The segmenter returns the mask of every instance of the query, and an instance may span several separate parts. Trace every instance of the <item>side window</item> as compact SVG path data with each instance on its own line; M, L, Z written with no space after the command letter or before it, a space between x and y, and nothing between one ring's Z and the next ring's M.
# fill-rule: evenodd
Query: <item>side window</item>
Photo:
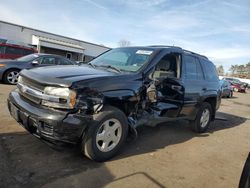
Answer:
M70 61L66 59L60 58L58 60L58 64L61 65L71 65L74 64Z
M164 56L157 64L154 72L153 75L154 78L165 78L169 77L172 78L177 77L178 68L177 63L178 55L176 54L168 54Z
M38 57L40 58L36 58L35 61L38 61L39 64L42 64L43 58L44 57Z
M12 47L7 46L5 50L5 53L8 54L23 55L23 53L22 49L18 48Z
M209 61L205 60L202 60L203 66L204 68L205 66L205 76L206 80L211 81L217 81L219 80L217 72L215 67L213 63Z
M183 76L184 74L184 78L190 80L200 80L204 79L203 73L199 60L195 57L188 55L184 55L184 67L185 65L184 70L185 70Z
M35 53L31 50L24 49L23 51L23 55L28 55L33 53Z
M56 64L56 60L55 57L43 57L41 63L42 64L51 65L55 65Z
M0 54L4 54L5 52L5 46L0 46Z

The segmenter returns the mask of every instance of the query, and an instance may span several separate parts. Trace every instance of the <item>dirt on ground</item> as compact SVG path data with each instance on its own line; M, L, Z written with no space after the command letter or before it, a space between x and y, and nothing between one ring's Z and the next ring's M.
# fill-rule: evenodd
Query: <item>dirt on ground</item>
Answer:
M127 142L120 153L116 157L109 161L104 163L96 163L82 156L77 147L69 145L61 147L53 148L28 133L17 123L11 118L7 109L6 101L8 94L15 86L0 84L0 188L8 187L12 188L19 187L130 187L176 187L198 187L223 187L228 188L233 187L237 187L243 167L245 161L250 150L250 93L235 93L233 98L229 99L223 99L217 117L222 118L213 122L207 133L201 134L197 134L192 132L189 127L188 122L184 121L163 124L156 127L148 127L140 128L137 140Z

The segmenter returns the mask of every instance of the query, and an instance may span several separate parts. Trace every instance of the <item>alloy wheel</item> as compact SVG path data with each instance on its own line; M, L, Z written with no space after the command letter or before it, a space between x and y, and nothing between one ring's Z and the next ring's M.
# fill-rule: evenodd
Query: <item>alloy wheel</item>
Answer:
M116 119L108 119L110 120L106 120L100 127L97 132L96 139L96 144L98 149L103 152L108 152L114 149L118 144L121 138L122 132L122 126L120 122Z
M210 112L207 108L203 110L200 121L200 124L202 128L206 127L209 121L210 116Z
M19 71L14 70L14 71L9 72L7 75L7 81L12 84L17 84L18 81Z

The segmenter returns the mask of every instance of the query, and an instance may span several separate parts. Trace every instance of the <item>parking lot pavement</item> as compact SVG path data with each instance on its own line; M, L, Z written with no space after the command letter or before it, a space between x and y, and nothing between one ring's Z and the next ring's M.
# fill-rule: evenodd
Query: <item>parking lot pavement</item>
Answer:
M223 99L217 116L227 121L219 120L214 121L206 134L196 134L190 131L187 121L181 121L174 123L168 123L152 128L147 127L139 129L139 138L135 141L129 141L119 155L113 159L105 163L97 163L82 157L77 148L70 145L54 149L29 134L11 118L7 110L6 101L8 94L15 86L11 86L0 84L0 183L0 187L54 187L58 186L69 187L171 187L237 187L244 163L250 150L250 141L249 137L250 133L250 93L244 94L240 93L236 93L234 98L228 99Z

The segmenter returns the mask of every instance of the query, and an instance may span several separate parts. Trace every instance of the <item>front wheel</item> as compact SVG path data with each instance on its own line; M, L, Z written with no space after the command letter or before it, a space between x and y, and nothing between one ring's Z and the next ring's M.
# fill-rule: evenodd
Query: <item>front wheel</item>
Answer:
M13 85L17 84L20 70L16 69L9 69L11 70L7 70L3 77L3 79L4 83L8 84L12 84Z
M190 122L191 123L191 127L193 130L194 131L198 133L202 133L206 131L209 126L211 119L212 109L210 104L206 102L204 102L201 106L197 114L196 119Z
M95 115L94 114L94 119L92 124L90 124L82 141L81 148L82 152L89 158L93 160L98 162L105 161L111 158L116 154L117 154L123 144L124 143L128 133L128 124L127 119L124 113L118 109L114 107L110 106L106 106L102 111Z

